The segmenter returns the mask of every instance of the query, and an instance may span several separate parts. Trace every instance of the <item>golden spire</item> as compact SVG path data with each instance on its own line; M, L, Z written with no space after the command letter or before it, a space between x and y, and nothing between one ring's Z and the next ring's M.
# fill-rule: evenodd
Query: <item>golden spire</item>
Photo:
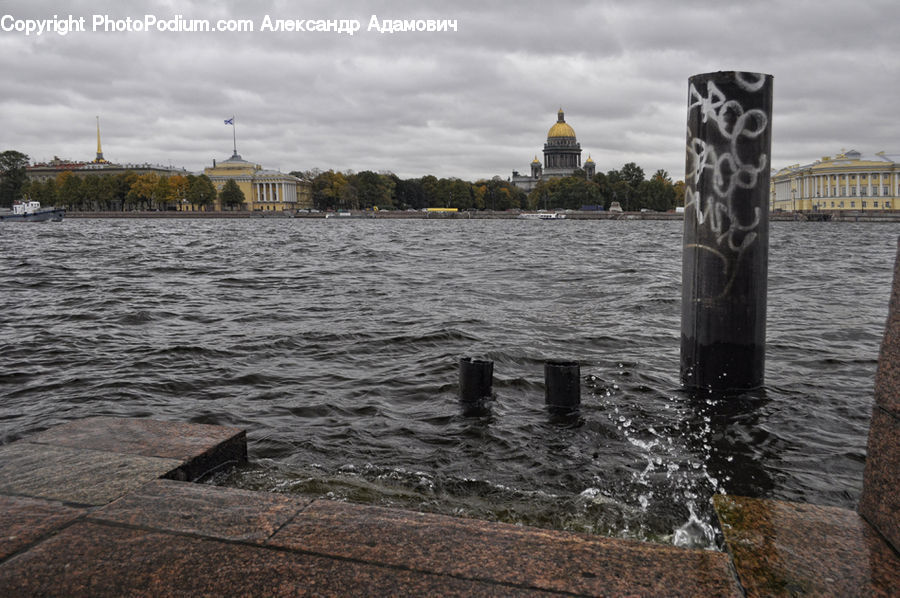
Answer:
M103 156L101 144L100 129L99 120L99 116L96 116L97 124L97 151L94 163L102 163L106 162Z

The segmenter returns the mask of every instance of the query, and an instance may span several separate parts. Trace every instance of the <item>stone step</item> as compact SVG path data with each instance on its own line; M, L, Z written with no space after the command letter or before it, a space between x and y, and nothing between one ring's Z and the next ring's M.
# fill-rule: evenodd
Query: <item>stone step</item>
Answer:
M835 507L762 499L717 495L713 501L723 532L727 548L747 596L831 596L845 598L856 596L896 596L900 585L900 559L883 537L856 512Z

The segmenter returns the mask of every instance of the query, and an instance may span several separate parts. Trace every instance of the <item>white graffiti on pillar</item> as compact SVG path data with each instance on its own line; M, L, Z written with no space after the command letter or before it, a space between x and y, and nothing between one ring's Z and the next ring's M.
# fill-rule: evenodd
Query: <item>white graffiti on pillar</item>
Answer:
M689 91L689 112L699 109L703 124L711 121L728 144L726 151L719 150L688 132L685 207L693 209L698 226L708 226L715 236L717 247L697 246L698 249L710 251L722 259L724 270L731 270L729 280L733 280L736 263L741 254L756 241L761 212L759 207L754 207L752 219L742 221L735 202L735 189L752 189L757 186L760 173L766 172L769 167L769 156L763 152L756 163L744 162L739 151L739 144L744 138L752 139L764 134L769 124L766 112L758 109L745 110L739 102L727 98L714 82L709 81L705 94L691 83ZM736 84L743 90L751 93L759 91L765 85L765 76L752 73L735 73ZM701 186L701 179L708 183Z

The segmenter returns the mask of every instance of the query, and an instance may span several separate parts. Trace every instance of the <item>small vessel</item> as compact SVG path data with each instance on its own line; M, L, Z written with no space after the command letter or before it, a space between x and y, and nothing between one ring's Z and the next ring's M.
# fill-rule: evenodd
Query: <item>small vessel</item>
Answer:
M565 219L567 215L557 212L532 212L530 213L522 213L518 215L518 219L541 220L550 220Z
M373 218L375 213L366 213L346 211L339 211L337 212L330 212L326 213L325 218L327 219L331 218L346 219Z
M0 221L19 221L34 222L51 221L58 222L62 221L65 214L65 209L61 208L41 208L40 202L36 201L17 201L14 202L12 211L0 212Z

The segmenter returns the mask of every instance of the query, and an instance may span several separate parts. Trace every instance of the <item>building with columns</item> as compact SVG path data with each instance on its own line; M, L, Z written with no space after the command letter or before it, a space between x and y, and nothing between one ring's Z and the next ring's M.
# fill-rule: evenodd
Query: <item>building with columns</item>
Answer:
M236 152L229 158L203 170L219 192L228 180L234 180L245 196L244 209L251 211L291 211L312 208L311 183L294 176L277 171L264 169L259 165L244 160ZM215 209L221 210L221 202L217 198Z
M546 180L550 178L571 176L577 169L582 169L588 178L594 177L596 165L589 156L582 167L581 156L581 147L571 126L565 122L564 112L561 107L558 112L557 121L549 130L543 152L543 165L536 155L531 164L531 172L530 176L513 171L511 181L515 186L529 192L542 180Z
M898 165L899 154L889 154L882 152L872 155L864 155L856 150L843 151L835 156L826 156L810 164L789 166L773 174L771 178L771 195L770 206L772 211L873 211L900 210L900 169Z

